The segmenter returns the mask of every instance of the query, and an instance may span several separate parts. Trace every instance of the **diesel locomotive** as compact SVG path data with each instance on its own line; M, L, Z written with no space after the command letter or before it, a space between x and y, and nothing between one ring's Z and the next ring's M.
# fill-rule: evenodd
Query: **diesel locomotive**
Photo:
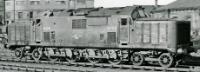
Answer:
M168 19L156 19L150 18L148 13L147 8L154 9L150 7L132 6L127 7L113 8L92 8L72 10L65 11L59 12L47 12L43 13L40 17L35 20L31 22L27 21L20 22L16 22L8 25L8 42L7 47L10 49L15 51L15 55L17 59L21 59L27 56L30 56L30 59L34 59L35 61L39 61L42 59L46 59L51 61L55 61L62 58L69 62L74 62L84 60L86 60L92 63L98 63L103 59L107 60L110 64L117 64L121 63L125 61L131 63L136 66L140 66L146 63L152 63L156 62L163 67L170 67L174 65L179 61L183 60L184 56L190 56L190 52L195 54L194 48L191 47L190 26L190 21L180 21Z

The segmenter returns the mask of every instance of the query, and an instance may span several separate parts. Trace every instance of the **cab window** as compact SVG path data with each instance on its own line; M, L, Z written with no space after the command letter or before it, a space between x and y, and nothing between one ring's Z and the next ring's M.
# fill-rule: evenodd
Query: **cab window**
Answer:
M121 21L121 25L127 25L127 19L126 18L122 18Z

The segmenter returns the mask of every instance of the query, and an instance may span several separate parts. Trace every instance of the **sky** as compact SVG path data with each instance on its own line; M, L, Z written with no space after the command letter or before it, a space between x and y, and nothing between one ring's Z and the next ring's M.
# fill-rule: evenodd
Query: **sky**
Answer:
M95 7L122 7L126 6L139 5L154 5L155 4L155 0L95 0ZM176 0L158 0L158 4L161 5L165 5L170 3Z

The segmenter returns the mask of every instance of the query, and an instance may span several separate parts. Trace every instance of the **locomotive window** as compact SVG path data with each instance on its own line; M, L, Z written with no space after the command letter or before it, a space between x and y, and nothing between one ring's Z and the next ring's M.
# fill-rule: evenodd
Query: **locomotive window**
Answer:
M67 3L64 1L56 1L56 3L61 5L65 5Z
M39 5L40 3L40 1L30 1L30 5Z
M72 28L75 29L86 29L86 19L76 19L72 20Z
M3 32L1 28L0 30L0 34L4 33Z
M143 9L140 9L139 11L138 9L139 17L143 18L146 17L145 13Z
M41 22L41 20L40 19L36 19L36 22L37 24Z
M103 40L104 38L104 34L100 34L100 40Z
M85 4L86 1L84 0L77 0L77 3L80 3Z
M127 19L126 18L122 18L121 21L121 25L127 25Z
M50 17L54 16L54 13L52 13L54 12L50 13L49 17L50 15Z
M30 12L30 13L29 17L32 18L33 18L33 12Z
M55 40L55 31L52 31L51 34L51 39Z
M18 12L18 17L19 19L23 18L23 12Z

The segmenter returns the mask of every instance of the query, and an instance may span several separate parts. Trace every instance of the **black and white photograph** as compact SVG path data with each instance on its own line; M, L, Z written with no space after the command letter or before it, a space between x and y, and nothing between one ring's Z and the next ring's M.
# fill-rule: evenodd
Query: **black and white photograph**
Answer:
M200 0L0 0L0 72L200 72Z

